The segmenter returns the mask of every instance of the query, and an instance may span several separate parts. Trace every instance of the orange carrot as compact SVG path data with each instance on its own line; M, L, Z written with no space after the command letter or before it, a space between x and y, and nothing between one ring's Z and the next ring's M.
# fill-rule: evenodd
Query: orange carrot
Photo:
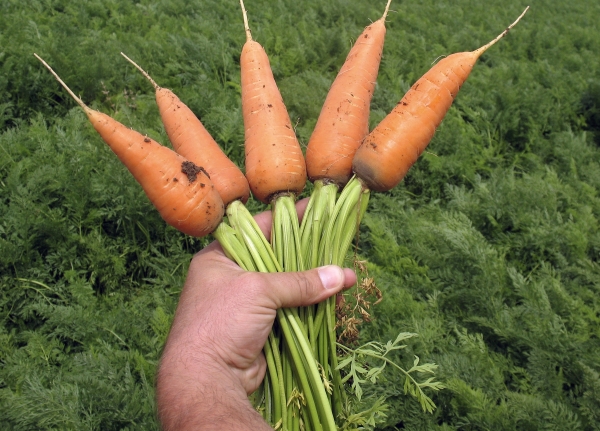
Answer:
M288 192L299 194L304 188L306 181L306 168L303 155L281 95L275 82L267 55L262 46L253 40L248 25L247 15L242 0L240 0L247 39L243 47L240 60L243 116L245 131L245 163L246 173L253 195L262 202L269 203L273 197L279 193Z
M517 20L491 42L472 52L455 53L441 60L416 82L393 110L365 139L357 151L353 161L353 170L368 188L374 191L386 191L396 186L402 179L424 150L432 138L436 129L449 109L461 86L465 82L478 58L490 47L507 34L527 12L527 7Z
M83 109L95 129L141 185L150 200L168 224L189 235L200 237L210 234L219 225L224 213L223 202L203 168L197 166L172 150L114 120L109 116L88 107L66 85L44 60L34 54L54 76Z
M311 181L322 179L334 182L340 186L345 185L352 175L352 161L354 154L368 132L369 109L377 78L386 33L385 20L392 0L388 0L383 16L365 29L355 42L330 89L307 147L306 160L308 175Z
M250 191L247 180L239 168L229 159L190 108L182 102L171 90L161 87L139 66L123 53L120 53L133 65L151 82L155 89L156 100L166 132L176 152L197 165L204 167L226 206L234 200L240 200L245 203L249 196Z

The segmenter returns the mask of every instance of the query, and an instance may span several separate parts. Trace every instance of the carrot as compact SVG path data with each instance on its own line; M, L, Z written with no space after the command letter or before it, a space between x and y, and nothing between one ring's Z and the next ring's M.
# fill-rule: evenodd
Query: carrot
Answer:
M386 31L385 21L392 1L388 0L382 17L364 29L354 44L330 88L313 132L309 140L306 152L306 161L308 176L315 184L300 230L303 244L310 244L303 247L303 259L315 266L319 263L319 242L312 239L321 237L321 230L326 224L335 203L337 190L345 185L352 176L352 160L356 151L368 133L369 111L378 73Z
M205 168L226 207L231 202L235 200L247 201L250 192L247 180L239 168L229 159L190 108L181 101L171 90L161 87L151 78L149 74L123 53L120 54L136 67L151 83L155 89L156 100L165 129L175 151L197 165Z
M150 200L167 223L186 234L199 237L207 235L217 228L224 214L224 205L218 193L203 168L197 166L172 150L141 134L127 127L103 113L93 110L83 103L68 87L44 60L34 54L53 75L82 108L95 129L141 185Z
M346 184L352 175L352 161L354 154L368 132L369 109L374 90L386 35L385 20L392 0L388 0L385 10L381 18L365 28L354 44L329 91L313 132L309 140L306 152L306 160L308 175L311 181L322 179L342 186Z
M299 224L294 202L296 195L303 190L307 178L305 161L288 113L274 79L266 52L261 45L252 39L244 3L240 0L246 36L240 59L243 119L245 131L246 174L253 194L261 202L271 204L273 216L271 235L272 259L266 253L258 258L257 267L265 266L270 259L286 272L306 269L299 251ZM305 332L304 318L294 309L278 310L275 339L282 343L265 350L270 377L265 388L266 418L275 428L298 429L301 421L313 430L336 431L335 420L316 360ZM251 250L265 249L251 235L247 218L235 211L243 206L237 204L227 208L228 221ZM302 406L290 401L300 389L303 400ZM269 366L269 356L273 360Z
M240 60L243 116L245 131L245 161L246 175L253 195L262 202L268 203L279 193L290 192L297 195L303 190L306 182L306 167L302 152L280 93L273 76L268 57L263 47L252 38L243 1L240 0L247 39L243 47Z
M385 21L392 1L388 0L382 17L365 28L354 44L330 88L313 132L307 145L306 158L308 176L315 186L304 215L300 229L302 259L313 267L331 263L340 264L344 261L335 261L330 251L333 235L326 230L330 217L334 216L335 202L337 190L347 184L352 175L352 160L357 149L368 132L369 112L382 54L386 31ZM345 401L338 364L335 342L335 299L330 299L307 311L310 317L308 326L309 338L325 375L331 375L333 389L331 399L334 416L339 414Z
M461 86L466 80L479 57L513 28L528 10L527 9L503 32L493 40L475 51L456 53L444 58L435 65L416 82L397 105L365 139L357 151L353 161L353 169L356 174L371 191L388 191L399 183L424 150L432 138L436 129L449 109Z
M332 244L343 244L327 228L331 217L335 217L335 201L338 188L346 185L352 175L352 158L368 131L369 109L376 82L386 32L385 23L391 0L388 0L382 17L365 28L354 44L330 89L307 147L306 160L308 175L315 185L300 227L302 259L313 267L329 263L342 264L344 259L336 260L331 252ZM331 376L333 390L330 398L334 416L338 416L345 403L335 344L336 335L335 299L330 299L307 311L309 316L308 329L310 343L316 352L324 374ZM345 249L336 250L345 257Z

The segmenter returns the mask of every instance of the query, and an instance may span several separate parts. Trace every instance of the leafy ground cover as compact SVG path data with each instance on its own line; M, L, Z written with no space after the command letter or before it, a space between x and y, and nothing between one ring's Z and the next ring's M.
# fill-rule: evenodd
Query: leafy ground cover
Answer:
M362 325L361 341L394 339L399 332L418 333L393 359L410 367L415 356L439 365L436 375L448 388L431 395L438 408L432 414L424 413L413 398L405 395L403 376L388 368L377 385L364 387L367 405L385 395L389 407L376 428L422 430L595 430L600 429L600 235L597 228L600 211L600 3L578 0L566 3L539 0L513 32L482 57L426 152L399 187L389 193L375 194L359 238L358 251L383 293L383 301L370 309L372 320ZM132 178L95 134L80 111L31 54L38 52L86 102L166 144L150 85L118 54L121 50L147 69L158 83L173 90L190 105L235 162L243 163L238 59L244 36L238 2L161 0L127 1L5 0L0 5L0 318L0 428L5 429L149 430L158 428L154 415L153 376L191 255L207 243L184 236L164 225ZM368 22L379 18L385 3L312 0L301 2L256 0L247 4L255 39L265 46L301 142L307 142L328 88L354 39ZM438 56L476 48L494 37L526 7L513 0L496 4L462 0L455 2L394 2L370 121L375 125Z

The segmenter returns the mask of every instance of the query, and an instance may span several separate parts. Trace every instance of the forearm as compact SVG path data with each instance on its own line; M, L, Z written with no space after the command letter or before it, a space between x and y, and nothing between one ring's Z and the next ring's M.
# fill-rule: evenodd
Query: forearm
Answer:
M157 379L157 405L160 422L164 431L209 430L263 430L268 431L272 430L252 406L243 387L232 373L225 369L221 369L209 363L195 371L189 369L199 364L187 364L183 361L166 355L161 363Z

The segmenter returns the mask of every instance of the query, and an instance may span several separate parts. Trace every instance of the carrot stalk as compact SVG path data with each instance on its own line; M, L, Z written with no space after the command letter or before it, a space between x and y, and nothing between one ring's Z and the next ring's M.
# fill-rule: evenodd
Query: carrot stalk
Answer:
M133 175L161 216L167 223L184 233L199 237L207 235L214 231L221 221L224 211L223 202L210 179L202 167L198 166L155 141L125 126L107 115L89 108L70 89L43 59L34 54L37 59L47 68L84 111L95 129L106 143Z
M231 226L236 232L241 241L247 248L258 271L263 272L281 272L282 270L271 247L259 227L250 213L241 201L233 201L226 209L228 220Z
M273 215L271 243L279 261L283 267L283 271L298 271L306 269L300 252L300 238L297 214L294 203L295 201L294 197L290 195L282 195L273 201L272 205L273 209Z
M301 412L294 410L296 404L293 399L294 393L293 391L294 387L294 381L291 361L288 360L289 350L286 345L288 341L284 338L282 341L282 348L281 353L283 365L283 378L282 380L285 392L286 402L286 409L287 411L286 420L283 426L284 429L293 430L293 418Z
M290 353L290 358L296 371L295 375L299 380L308 406L310 419L313 429L326 430L336 430L335 425L316 363L313 357L306 331L299 319L295 309L286 309L277 311L277 322L282 331ZM238 201L234 201L227 208L228 219L232 227L248 248L258 270L264 272L276 272L282 270L270 246L244 205ZM271 389L275 392L272 396L278 396L272 385L277 383L271 382ZM274 404L278 401L273 399Z
M344 188L334 207L328 220L320 246L321 265L332 264L343 266L347 251L357 230L368 204L369 191L364 189L361 183L354 177ZM341 413L345 398L345 393L342 389L341 377L339 373L338 366L335 330L335 298L331 298L317 305L314 325L318 334L320 346L319 351L321 364L327 363L333 380L333 392L332 406L334 415Z
M273 384L270 377L269 372L266 372L263 382L261 386L262 390L263 397L255 398L253 404L258 405L262 403L263 407L260 411L262 418L268 423L272 423L272 417L273 405L272 407L273 398L271 388ZM253 394L253 396L256 395L258 391Z
M342 67L330 88L313 132L308 143L306 154L307 172L315 187L304 216L300 230L302 241L302 251L304 259L314 267L332 262L332 258L323 256L323 249L332 250L325 236L325 229L329 224L335 204L336 193L339 187L343 187L352 176L352 160L357 149L368 132L368 125L370 105L374 90L383 49L386 30L385 21L392 1L388 0L382 17L365 28L352 47ZM309 309L310 319L309 329L311 345L317 354L325 376L331 376L334 382L333 405L334 416L340 412L343 400L335 346L335 305L333 300L329 300Z
M279 354L279 347L273 332L271 332L265 345L264 349L267 362L267 370L271 378L274 404L273 402L273 415L271 421L275 426L280 423L283 423L287 418L286 399L284 389L282 382L283 371Z
M333 209L337 192L337 186L334 184L324 184L322 180L317 180L314 185L314 189L305 212L300 229L301 243L301 249L304 261L312 268L316 267L322 264L322 259L320 258L319 251L320 238L322 237L322 232Z
M277 320L281 327L285 339L287 340L288 352L293 364L295 371L295 375L298 379L309 411L308 416L312 429L317 430L336 430L334 422L328 422L322 423L319 418L322 416L323 404L322 404L326 397L325 393L318 390L320 385L322 387L319 374L315 363L306 360L306 349L302 347L302 333L294 317L289 309L279 309L277 312ZM310 396L313 389L320 397Z
M227 257L234 261L239 263L241 267L242 267L249 271L258 271L252 257L244 243L241 242L235 230L231 226L224 222L221 222L217 228L213 233L213 235L219 242L223 248Z

